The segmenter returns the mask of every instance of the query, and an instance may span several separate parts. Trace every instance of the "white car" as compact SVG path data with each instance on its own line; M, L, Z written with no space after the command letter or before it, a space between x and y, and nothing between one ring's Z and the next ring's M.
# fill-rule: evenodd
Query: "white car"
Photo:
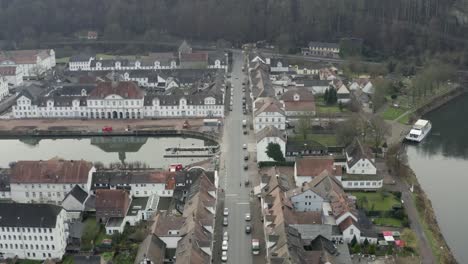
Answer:
M245 219L246 221L250 221L251 219L251 214L250 213L246 213L245 215Z
M223 262L227 262L228 257L227 256L227 251L222 251L222 254L221 259Z
M247 149L247 144L243 144L243 149Z
M228 249L228 241L224 240L222 243L222 249L223 251L227 251Z
M229 210L227 207L225 208L224 209L223 215L225 216L228 216L229 212Z
M228 237L228 233L226 230L223 235L223 240L228 241L229 240Z

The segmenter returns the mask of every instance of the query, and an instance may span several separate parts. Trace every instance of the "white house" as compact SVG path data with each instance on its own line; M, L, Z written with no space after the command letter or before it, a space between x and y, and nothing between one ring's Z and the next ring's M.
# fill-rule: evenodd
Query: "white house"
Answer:
M66 212L67 220L80 220L83 212L85 211L85 203L89 196L87 192L82 189L79 185L75 185L73 189L66 195L61 204L61 205Z
M68 236L65 222L66 218L65 211L59 206L47 204L0 203L0 252L3 253L3 258L16 258L34 260L56 259L61 260L65 253L65 249L67 244L66 240Z
M359 228L358 227L357 221L353 218L349 217L337 225L342 233L343 239L345 243L350 243L355 236L358 242L361 240L361 232Z
M340 180L342 175L342 170L340 166L334 165L334 159L325 157L326 158L318 157L305 157L296 159L294 167L294 177L296 184L296 186L300 187L307 183L311 181L315 178L319 176L325 171L326 171L332 175L337 179Z
M340 47L338 43L315 42L314 42L312 41L313 42L309 42L308 47L307 49L302 49L302 51L303 55L305 55L327 57L339 58Z
M1 51L0 54L0 67L7 66L11 67L12 66L16 67L23 73L25 78L34 78L39 77L49 70L55 67L56 63L55 54L54 50L23 50Z
M74 56L70 57L68 65L69 65L69 70L72 71L90 71L91 69L91 62L96 59L94 55L84 54L79 54Z
M0 79L3 75L4 80L7 84L7 86L17 86L22 84L24 75L21 69L21 68L13 66L2 66L4 67L0 67Z
M373 154L369 147L365 146L361 143L359 139L355 139L355 140L351 145L346 148L346 161L345 168L346 172L342 179L342 183L345 189L380 189L383 185L383 177L378 175L377 174L377 167L375 163L375 159Z
M277 128L273 126L267 126L260 130L256 135L256 139L257 157L256 162L269 161L275 161L266 154L267 147L271 143L275 143L279 145L284 158L285 157L286 143L286 138L284 137L284 133Z
M92 187L93 190L100 189L127 189L132 197L147 197L152 195L156 195L162 197L172 197L175 186L175 172L147 169L148 170L99 170L93 174Z
M163 94L147 94L133 82L127 81L120 82L100 82L96 85L75 85L75 87L68 87L64 86L55 90L41 98L35 98L26 91L22 91L12 109L14 118L76 118L99 119L133 119L175 117L224 117L224 94L221 85L215 84L201 91L194 89Z
M87 192L89 192L92 178L92 174L95 170L92 163L82 160L72 161L74 160L67 161L59 159L53 159L44 161L19 161L14 164L11 171L10 185L11 189L11 198L14 202L23 203L46 203L61 204L65 196L77 185Z
M295 211L303 212L308 211L314 211L321 212L323 207L324 199L316 192L311 188L305 187L297 187L299 188L292 189L286 192L286 195L289 199Z
M350 102L351 99L349 90L347 88L343 83L337 90L337 101L342 103L346 103Z
M253 104L254 106L253 112L254 116L253 124L255 133L268 126L273 126L280 130L285 130L286 123L286 119L284 111L284 105L280 102L273 98L267 97L262 97L256 99Z

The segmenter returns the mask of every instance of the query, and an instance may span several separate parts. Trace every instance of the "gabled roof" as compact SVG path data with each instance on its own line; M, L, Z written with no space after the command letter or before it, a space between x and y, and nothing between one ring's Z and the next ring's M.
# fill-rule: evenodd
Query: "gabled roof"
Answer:
M191 47L187 42L188 41L184 40L179 47L178 50L179 53L190 53L192 52L192 48Z
M309 157L305 157L296 160L296 166L297 176L313 176L311 177L319 176L322 172L326 170L330 172L333 172L335 168L334 165L334 159L332 158L321 158Z
M75 198L76 200L82 204L85 202L88 196L88 193L82 189L79 185L75 185L71 191L65 196L64 201L68 197L70 196Z
M283 115L284 115L284 112L282 104L277 100L273 98L269 97L262 97L264 98L259 98L254 102L255 106L255 111L254 116L257 116L262 113L267 112L272 112L279 113Z
M296 101L295 99L295 95L299 97L299 101L315 101L315 99L312 93L308 90L304 88L295 87L297 88L292 88L288 89L285 93L282 94L281 99L282 100L286 102L287 101Z
M140 245L135 259L133 264L139 264L146 260L148 260L155 264L158 263L164 263L165 252L166 246L164 242L156 236L152 234L150 234L142 241Z
M256 142L260 142L263 139L267 137L276 137L286 142L286 138L284 137L284 133L282 133L279 129L274 126L266 126L258 132L256 134Z
M358 226L356 221L350 216L349 216L339 224L339 227L342 233L344 231L352 225L356 226L356 227Z
M106 189L97 189L96 192L96 200L95 205L97 213L102 210L106 211L111 210L121 210L125 214L128 209L130 204L130 200L128 192L124 190L118 189L112 189L114 190Z
M348 157L347 163L349 168L353 167L358 161L362 159L366 159L373 163L373 156L372 151L368 146L364 146L359 139L360 138L355 138L355 139L346 149L346 153Z
M59 159L52 159L45 161L18 161L12 168L12 172L11 183L55 183L78 184L86 183L88 179L88 175L93 165L92 163L83 160L73 161L74 160L67 161Z

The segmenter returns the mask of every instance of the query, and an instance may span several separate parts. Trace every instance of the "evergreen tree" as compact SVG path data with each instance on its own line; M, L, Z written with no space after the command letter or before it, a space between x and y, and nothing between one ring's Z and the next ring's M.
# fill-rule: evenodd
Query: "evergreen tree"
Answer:
M279 162L284 162L285 160L284 156L281 149L280 145L276 143L270 142L267 147L267 149L265 152L269 158L271 158L276 161Z
M324 96L324 102L328 104L329 94L329 89L328 87L325 91Z

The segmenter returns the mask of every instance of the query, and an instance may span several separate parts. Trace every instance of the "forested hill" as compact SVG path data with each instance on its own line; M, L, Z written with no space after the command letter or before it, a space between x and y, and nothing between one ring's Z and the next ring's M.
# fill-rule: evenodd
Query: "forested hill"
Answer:
M109 39L143 39L156 40L163 32L191 39L214 40L223 39L235 42L243 42L257 40L266 40L285 46L303 45L309 40L328 41L335 41L341 37L356 37L365 39L365 45L375 50L380 50L387 54L397 51L414 53L425 49L436 50L465 46L468 38L468 27L462 23L468 24L468 0L65 0L0 0L0 39L6 40L25 41L46 40L69 36L80 30L97 30L102 37Z

